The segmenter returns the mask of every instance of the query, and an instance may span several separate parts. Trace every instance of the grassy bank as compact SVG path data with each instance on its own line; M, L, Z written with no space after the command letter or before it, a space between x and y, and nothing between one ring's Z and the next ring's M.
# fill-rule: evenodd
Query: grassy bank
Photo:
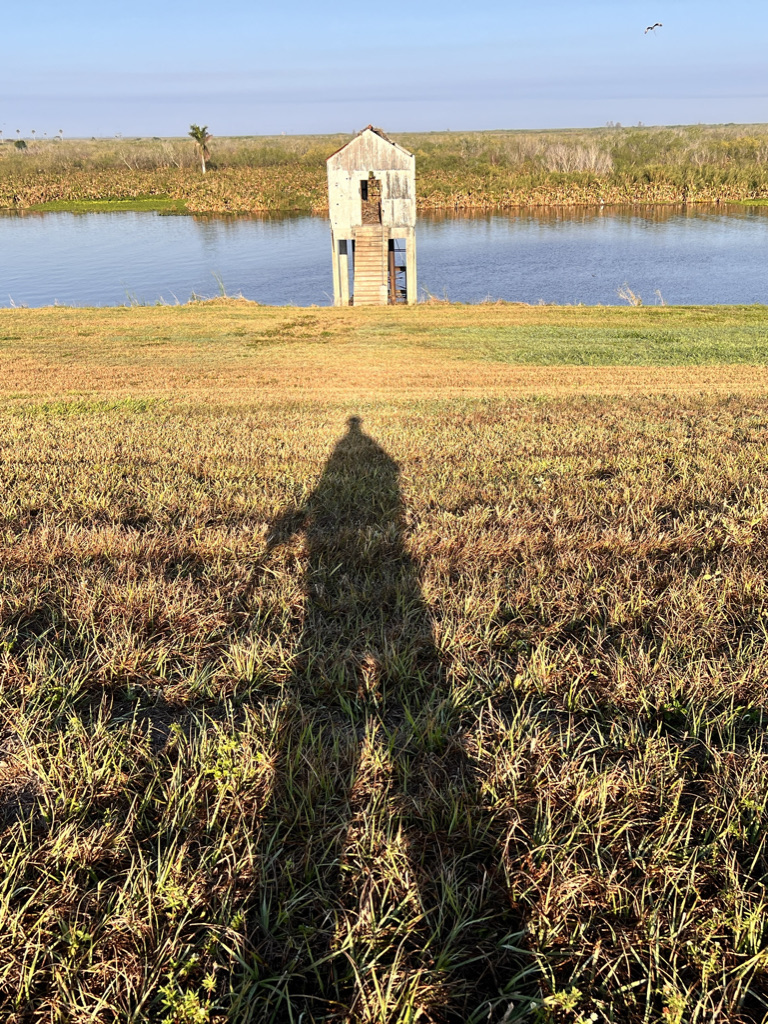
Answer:
M573 309L430 306L407 310L285 310L224 301L176 308L0 310L0 1003L5 1021L353 1022L762 1022L768 1006L765 827L768 798L766 739L768 379L760 309Z
M520 131L401 134L396 138L417 155L417 201L421 210L501 209L526 206L735 201L750 201L768 198L768 125L725 125L658 128L613 126L601 129L540 132ZM159 202L182 202L190 212L326 212L325 159L350 137L342 136L219 138L212 143L212 168L205 177L199 174L193 141L177 139L39 140L18 151L9 141L0 146L0 207L23 209L51 203L76 203L156 197Z
M121 212L156 212L170 214L179 214L187 212L184 200L173 199L160 195L123 199L55 200L32 205L28 208L30 212L108 213Z
M571 390L630 393L638 390L763 389L768 379L768 324L765 307L551 307L488 303L476 306L435 303L408 308L321 308L261 307L248 301L223 299L177 306L82 309L0 309L0 396L11 401L140 397L166 400L219 401L224 393L230 403L338 398L351 394L369 399L390 398L397 394L418 398L553 393Z

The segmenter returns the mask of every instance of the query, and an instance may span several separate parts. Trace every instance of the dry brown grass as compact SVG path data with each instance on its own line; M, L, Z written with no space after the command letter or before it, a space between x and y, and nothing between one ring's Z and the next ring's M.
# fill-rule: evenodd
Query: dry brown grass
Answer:
M526 1021L537 1024L750 1024L767 1019L766 821L768 817L768 584L768 395L764 368L693 364L694 356L761 354L761 310L606 310L439 306L409 310L276 310L228 302L167 309L2 311L0 328L0 1012L9 1024L75 1022L450 1024ZM613 359L614 366L535 366L562 353ZM616 365L641 354L661 360L687 352L688 367Z
M499 304L474 306L428 305L407 309L350 309L261 307L249 302L222 299L179 307L0 310L0 393L8 399L141 396L194 402L211 398L237 402L300 400L395 399L577 393L633 394L638 392L763 391L768 380L768 355L762 307L744 309L679 307L675 309L565 308Z

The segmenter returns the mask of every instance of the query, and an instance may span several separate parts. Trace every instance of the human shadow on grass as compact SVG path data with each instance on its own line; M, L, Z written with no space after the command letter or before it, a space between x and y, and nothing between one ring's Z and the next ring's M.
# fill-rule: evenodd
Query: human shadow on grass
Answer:
M482 802L466 742L462 712L451 695L445 664L433 640L432 617L422 594L419 567L407 551L398 464L361 427L361 419L352 416L317 485L301 507L287 510L272 524L268 544L270 552L303 532L305 564L303 619L290 681L271 801L263 825L266 870L259 883L253 929L258 965L247 991L265 1020L406 1019L408 1002L429 1007L429 1019L465 1021L480 1011L486 1021L510 1006L499 994L521 965L511 947L520 926L503 885L500 836Z

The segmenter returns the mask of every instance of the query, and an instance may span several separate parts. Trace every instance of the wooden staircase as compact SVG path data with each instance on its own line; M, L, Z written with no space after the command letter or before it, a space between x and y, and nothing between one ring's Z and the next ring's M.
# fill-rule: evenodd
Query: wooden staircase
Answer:
M354 266L354 284L353 305L386 305L388 301L388 236L380 224L358 226L355 235Z

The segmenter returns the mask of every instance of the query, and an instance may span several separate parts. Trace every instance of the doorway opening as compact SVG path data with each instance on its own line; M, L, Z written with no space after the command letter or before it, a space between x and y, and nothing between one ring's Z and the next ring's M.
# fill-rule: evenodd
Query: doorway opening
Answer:
M388 300L389 304L407 303L407 276L406 239L401 239L389 239L388 244Z
M360 185L362 212L362 224L380 224L382 220L381 199L381 181L374 177L374 172L370 171L368 179L361 180Z

